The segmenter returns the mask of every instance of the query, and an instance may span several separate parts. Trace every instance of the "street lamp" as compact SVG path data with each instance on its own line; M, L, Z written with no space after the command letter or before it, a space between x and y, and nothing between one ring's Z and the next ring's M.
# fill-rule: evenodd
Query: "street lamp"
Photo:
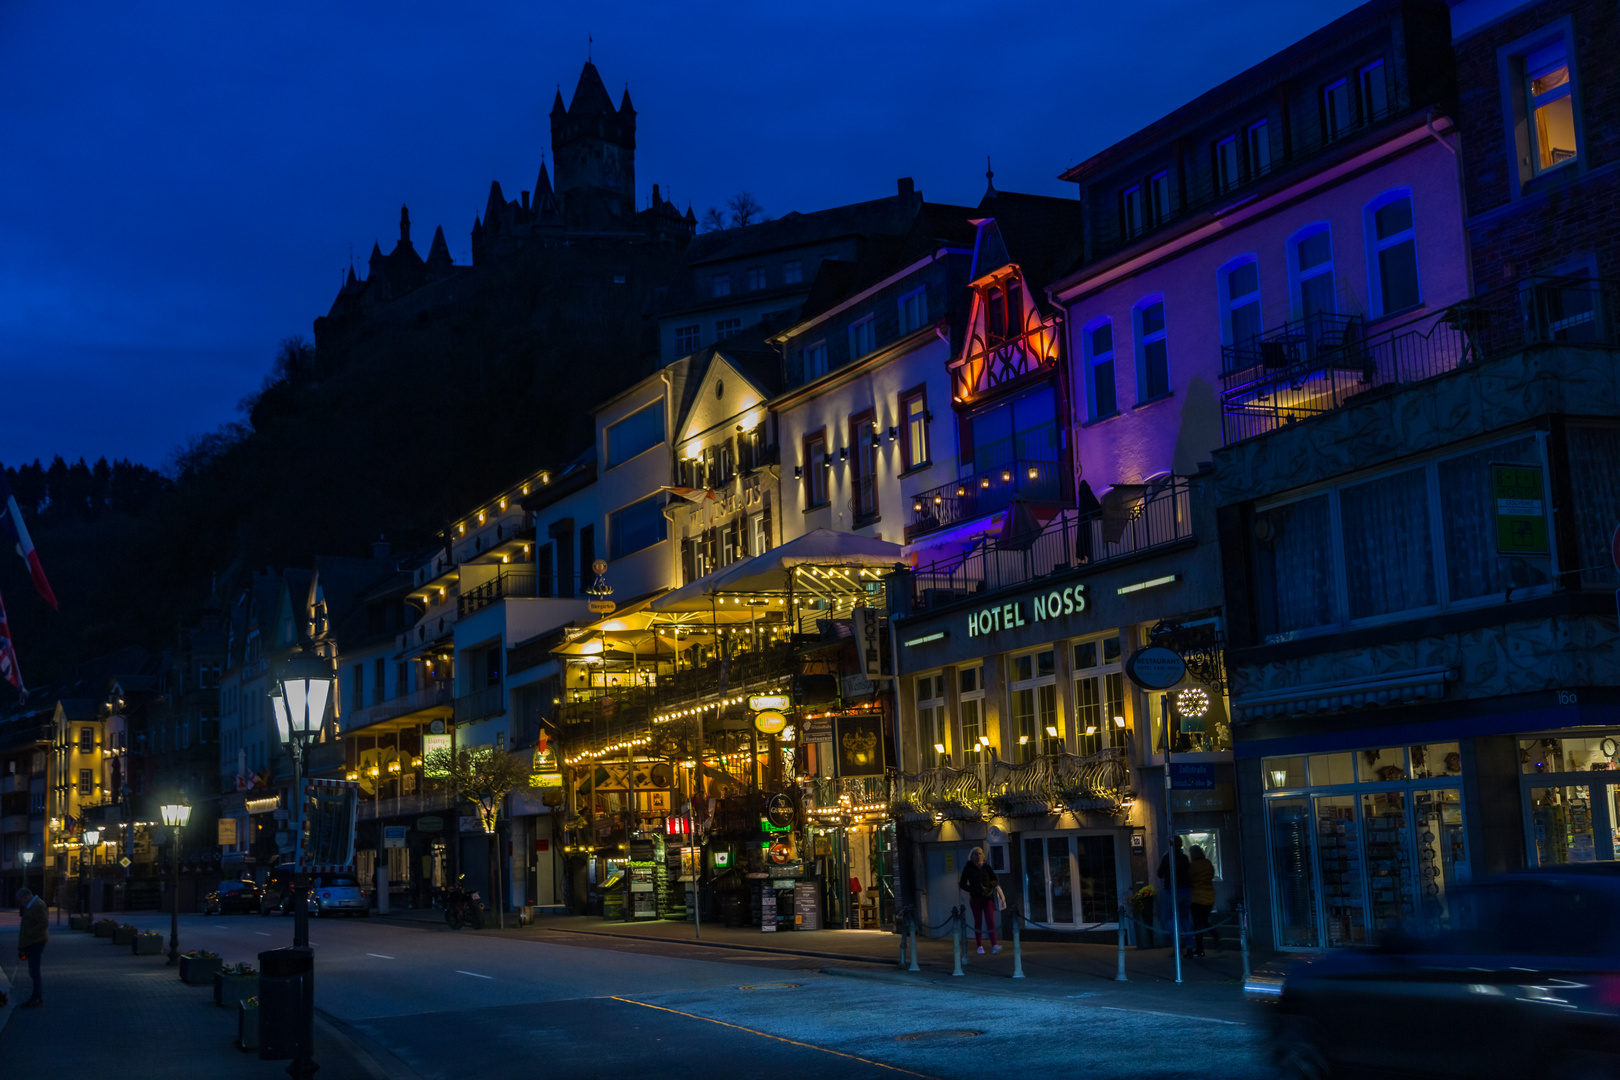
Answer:
M95 885L96 854L101 836L101 830L94 828L84 830L83 839L85 848L90 858L90 870L82 875L86 880L85 890L86 904L85 909L87 913L92 910L94 901L93 892Z
M306 662L290 664L270 694L281 742L285 745L293 762L293 797L289 801L293 808L295 837L302 838L305 801L302 786L306 749L320 733L334 680L328 662L313 656ZM313 1009L313 953L309 951L307 882L296 865L290 887L294 918L294 949L302 954L297 963L302 970L294 1057L286 1072L294 1078L308 1078L318 1069L311 1057Z
M24 887L29 887L29 872L35 853L31 850L26 850L19 853L24 865ZM44 890L44 883L42 879L41 894Z
M173 894L171 900L171 927L168 966L178 965L179 854L181 831L189 821L191 806L183 804L164 804L160 809L163 824L171 827L173 836L172 871Z

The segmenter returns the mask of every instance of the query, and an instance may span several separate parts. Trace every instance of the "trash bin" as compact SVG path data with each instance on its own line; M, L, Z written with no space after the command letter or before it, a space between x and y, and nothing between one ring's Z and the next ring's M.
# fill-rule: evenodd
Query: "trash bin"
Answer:
M262 1060L290 1060L294 1058L304 1021L312 1015L312 1009L305 1009L306 995L312 1007L313 993L313 951L308 948L287 947L259 952L260 969L259 988L259 1055Z

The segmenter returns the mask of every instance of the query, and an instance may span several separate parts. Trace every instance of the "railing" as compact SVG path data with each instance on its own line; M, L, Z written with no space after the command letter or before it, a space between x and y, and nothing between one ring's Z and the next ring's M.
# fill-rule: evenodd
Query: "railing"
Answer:
M1542 343L1620 344L1615 315L1616 283L1582 278L1528 279L1363 337L1353 335L1334 347L1318 347L1314 355L1302 354L1274 368L1265 364L1227 372L1222 397L1225 443L1230 444L1341 407L1371 390L1410 384Z
M1222 347L1223 375L1229 385L1235 379L1254 376L1255 370L1272 371L1344 351L1362 338L1362 321L1359 316L1317 311L1301 319L1292 320L1266 330L1252 338Z
M454 699L451 682L436 680L416 690L353 712L344 721L343 730L347 733L413 713L437 707L451 706Z
M464 696L456 698L454 702L454 722L460 725L500 714L505 711L504 696L504 685L495 685L478 690Z
M507 597L537 597L538 575L532 570L507 571L498 569L496 577L479 585L463 589L458 599L458 617L464 618Z
M358 805L358 819L363 820L373 820L412 814L429 813L451 809L455 801L450 793L445 791L430 791L407 795L367 799L362 792Z
M1089 755L1058 754L1041 756L1017 765L997 758L984 765L958 769L946 767L924 770L914 775L899 774L891 791L891 810L903 822L935 819L976 820L989 815L1027 816L1048 814L1058 810L1116 810L1131 796L1129 760L1125 747L1111 747Z
M913 572L913 611L945 605L970 596L1020 585L1082 566L1094 566L1192 538L1193 528L1189 483L1178 476L1156 487L1144 490L1139 499L1087 513L1063 510L1040 532L998 540L985 538L961 556L917 567Z
M907 542L921 535L985 516L1005 508L1018 498L1028 501L1053 503L1062 497L1061 464L1055 461L1036 461L1015 459L976 475L920 493L913 498L911 523L904 530Z
M617 725L632 726L663 710L715 699L720 693L719 663L712 662L702 667L661 675L656 686L608 687L564 702L561 715L566 723L605 721ZM731 656L726 686L727 695L736 695L763 688L775 689L798 673L797 657L792 646L784 644L739 652Z

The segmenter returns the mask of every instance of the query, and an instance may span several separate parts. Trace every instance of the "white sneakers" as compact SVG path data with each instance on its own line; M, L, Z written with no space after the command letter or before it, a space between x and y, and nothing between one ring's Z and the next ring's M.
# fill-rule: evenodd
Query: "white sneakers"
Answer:
M977 947L977 953L981 955L984 954L984 949L982 945Z
M998 944L992 947L992 953L999 953L1001 950L1001 946Z

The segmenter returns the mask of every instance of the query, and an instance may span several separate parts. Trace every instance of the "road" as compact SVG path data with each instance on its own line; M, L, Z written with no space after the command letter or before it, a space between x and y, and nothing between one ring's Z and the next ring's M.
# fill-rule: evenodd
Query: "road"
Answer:
M657 1075L662 1080L701 1080L738 1073L846 1080L906 1076L980 1080L987 1072L1098 1078L1246 1078L1266 1075L1256 1028L1227 1021L1089 1004L1085 1001L992 994L894 982L888 969L853 964L842 977L821 973L828 961L557 935L518 937L358 920L311 921L317 968L317 1007L356 1039L389 1074L406 1080L492 1075L541 1075L551 1079ZM284 918L187 916L181 919L182 947L216 951L228 962L254 959L258 951L291 943L292 921ZM127 920L167 932L167 918L134 915Z

